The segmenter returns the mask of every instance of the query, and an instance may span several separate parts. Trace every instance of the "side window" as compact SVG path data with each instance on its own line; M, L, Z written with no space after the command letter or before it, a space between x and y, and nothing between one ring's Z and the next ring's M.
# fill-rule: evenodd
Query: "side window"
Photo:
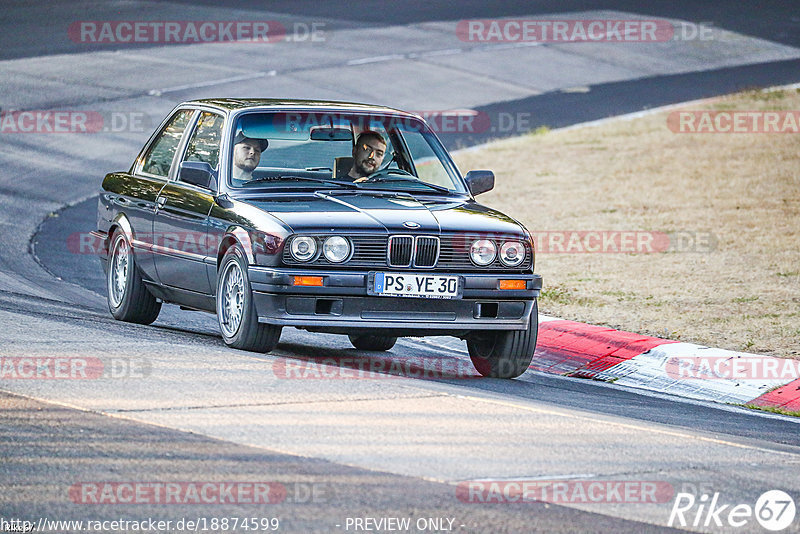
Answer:
M144 172L164 177L168 176L174 155L183 133L187 125L193 114L193 110L180 110L173 117L164 128L160 135L153 143L144 159L142 169Z
M202 112L198 120L194 131L189 143L184 161L196 161L208 163L212 168L217 169L219 160L220 142L222 133L223 117L219 115L209 112Z
M415 167L417 176L423 181L448 187L452 187L453 183L447 171L424 135L419 132L413 131L403 131L403 135Z

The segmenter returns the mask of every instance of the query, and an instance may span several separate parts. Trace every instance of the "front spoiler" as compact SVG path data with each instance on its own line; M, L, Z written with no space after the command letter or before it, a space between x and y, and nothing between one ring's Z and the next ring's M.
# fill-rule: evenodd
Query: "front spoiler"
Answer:
M541 291L542 276L531 274L448 273L463 277L464 283L462 299L436 299L370 296L367 290L368 272L345 272L291 269L279 269L251 266L248 270L254 301L260 322L277 325L294 326L336 333L352 333L362 330L380 329L382 334L405 335L449 334L456 335L476 330L525 330L528 326L533 303ZM293 276L323 276L325 286L319 287L292 286ZM498 290L500 279L526 279L526 290Z

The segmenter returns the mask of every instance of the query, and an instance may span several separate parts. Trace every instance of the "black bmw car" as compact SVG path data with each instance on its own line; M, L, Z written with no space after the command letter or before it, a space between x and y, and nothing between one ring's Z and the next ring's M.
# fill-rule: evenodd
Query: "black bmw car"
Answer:
M473 197L494 187L494 175L489 171L472 171L462 176L437 137L419 116L389 108L339 102L251 99L210 99L180 103L155 131L128 171L107 174L99 201L97 237L107 243L101 258L107 276L108 306L118 320L148 324L156 320L163 302L216 313L224 343L239 349L268 352L277 345L283 326L348 335L354 347L364 350L390 350L399 336L452 335L466 340L474 367L484 376L512 378L524 373L533 358L538 328L537 300L542 278L534 273L534 246L529 232L512 218L476 202Z

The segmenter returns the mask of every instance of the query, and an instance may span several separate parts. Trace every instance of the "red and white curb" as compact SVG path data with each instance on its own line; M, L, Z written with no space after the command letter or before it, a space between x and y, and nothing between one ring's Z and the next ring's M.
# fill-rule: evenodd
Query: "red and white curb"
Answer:
M720 349L669 340L540 315L537 348L530 370L572 377L587 378L690 398L721 403L744 404L780 408L787 411L800 411L800 360L779 358ZM451 338L430 338L427 343L461 353L466 353L464 342Z

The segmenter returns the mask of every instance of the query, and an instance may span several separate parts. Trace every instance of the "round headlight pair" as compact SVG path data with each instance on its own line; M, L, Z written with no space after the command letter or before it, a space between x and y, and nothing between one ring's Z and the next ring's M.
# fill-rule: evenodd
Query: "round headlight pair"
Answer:
M339 263L344 261L350 256L350 243L346 238L339 236L330 236L324 240L322 247L323 254L327 260L333 263ZM317 240L309 236L298 236L291 241L290 250L292 256L296 261L307 262L313 260L317 254Z
M493 240L475 240L470 249L470 258L477 266L486 266L492 263L497 256L497 247ZM499 255L501 262L505 265L511 267L517 266L523 262L525 257L525 250L521 242L515 241L506 241L501 245Z

